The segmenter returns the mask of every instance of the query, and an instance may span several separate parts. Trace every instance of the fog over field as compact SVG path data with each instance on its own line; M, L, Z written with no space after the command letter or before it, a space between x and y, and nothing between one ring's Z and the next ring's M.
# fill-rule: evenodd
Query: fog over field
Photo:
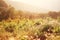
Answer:
M5 0L6 2L7 3L11 5L17 9L20 10L28 11L33 12L42 12L55 11L60 11L60 0Z

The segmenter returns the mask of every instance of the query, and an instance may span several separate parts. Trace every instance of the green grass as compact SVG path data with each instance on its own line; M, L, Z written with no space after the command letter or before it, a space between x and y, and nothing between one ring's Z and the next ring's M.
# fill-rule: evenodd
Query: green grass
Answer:
M6 20L7 21L4 20L0 22L0 34L1 36L3 32L3 35L5 32L7 36L7 34L10 36L16 37L16 39L23 40L31 40L35 39L33 38L38 39L39 36L39 39L41 34L45 35L46 34L47 35L48 34L49 35L49 32L51 34L50 35L50 37L52 33L53 34L55 36L53 37L60 35L60 23L58 19L50 19L52 18L48 19L50 18L42 19L38 19L30 20L32 19L27 19L23 18L25 19L20 19ZM50 32L51 31L53 32L51 33ZM59 38L55 39L58 40L58 39ZM49 31L48 33L48 29ZM48 37L47 37L48 39L49 36ZM54 40L54 39L53 38L53 40ZM60 36L59 36L59 37L60 37Z

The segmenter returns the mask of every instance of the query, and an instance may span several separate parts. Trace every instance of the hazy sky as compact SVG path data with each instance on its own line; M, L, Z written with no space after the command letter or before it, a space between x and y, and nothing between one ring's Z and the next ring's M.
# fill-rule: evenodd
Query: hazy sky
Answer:
M9 4L10 4L15 7L15 8L19 10L23 10L35 12L41 12L54 11L60 11L60 0L4 0Z

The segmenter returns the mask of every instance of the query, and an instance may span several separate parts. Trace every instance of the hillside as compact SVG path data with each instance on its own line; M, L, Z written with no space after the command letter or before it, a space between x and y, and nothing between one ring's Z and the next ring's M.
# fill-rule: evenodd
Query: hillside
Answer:
M43 13L39 12L38 14L38 12L34 13L36 12L31 12L27 11L17 10L13 7L12 6L8 6L3 0L0 0L0 8L1 6L0 11L0 40L60 40L60 12L50 11L47 13ZM2 8L3 7L5 8Z

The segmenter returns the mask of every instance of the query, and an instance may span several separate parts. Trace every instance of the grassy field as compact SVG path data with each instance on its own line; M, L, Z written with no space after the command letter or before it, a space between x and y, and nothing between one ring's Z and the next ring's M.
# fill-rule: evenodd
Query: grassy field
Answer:
M60 40L60 20L58 19L53 19L48 17L44 19L41 18L37 19L25 19L27 18L19 19L15 19L11 20L13 19L4 20L0 22L0 40Z
M51 11L50 11L47 13L41 12L43 13L39 12L41 13L36 13L27 11L17 10L13 7L12 6L5 3L5 1L1 0L0 1L0 40L60 40L60 10L59 12ZM29 7L29 9L30 9L30 8Z

